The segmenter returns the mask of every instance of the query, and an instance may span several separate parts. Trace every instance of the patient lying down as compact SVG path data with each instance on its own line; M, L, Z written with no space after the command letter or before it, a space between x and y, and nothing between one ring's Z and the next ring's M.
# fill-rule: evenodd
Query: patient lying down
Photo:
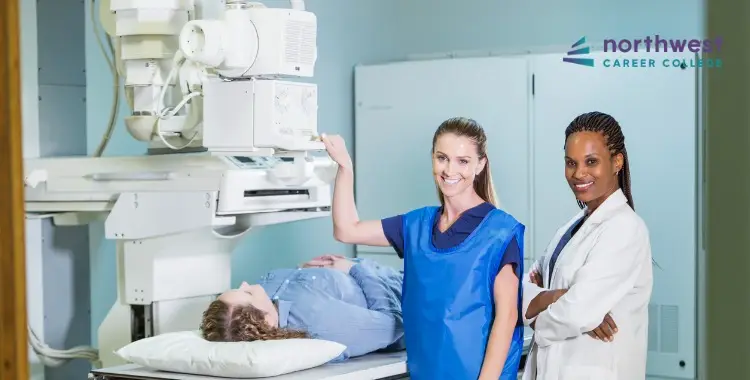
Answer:
M316 338L340 343L348 347L335 362L381 350L404 350L401 302L402 273L368 260L348 259L341 256L327 255L316 258L299 268L274 270L262 277L257 285L250 285L243 281L238 289L230 290L220 295L204 312L201 328L204 338L210 341L228 342L301 338Z

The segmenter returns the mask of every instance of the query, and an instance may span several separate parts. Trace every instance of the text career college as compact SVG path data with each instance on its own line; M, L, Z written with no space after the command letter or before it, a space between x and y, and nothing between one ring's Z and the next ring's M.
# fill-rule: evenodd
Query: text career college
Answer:
M685 69L689 67L692 68L722 68L722 60L718 58L712 59L708 58L698 59L670 58L665 58L658 61L663 67L672 68L678 68ZM602 66L609 68L651 68L656 67L657 61L656 59L648 58L608 58L602 60Z
M700 40L696 39L689 40L683 39L665 39L657 35L652 38L651 36L641 39L630 40L626 39L619 40L609 39L604 39L604 52L623 53L653 52L676 53L688 52L697 53L701 52L708 53L719 53L723 42L721 38ZM667 58L661 59L628 57L607 58L602 61L603 67L620 68L652 68L659 64L664 67L671 68L720 68L722 64L721 58Z

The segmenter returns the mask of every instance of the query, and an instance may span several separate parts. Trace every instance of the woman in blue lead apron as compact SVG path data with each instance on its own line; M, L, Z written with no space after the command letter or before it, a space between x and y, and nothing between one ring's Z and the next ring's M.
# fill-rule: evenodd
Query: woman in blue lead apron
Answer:
M434 134L432 148L433 174L441 205L417 209L402 215L374 221L359 221L353 195L354 179L352 161L342 138L338 136L321 136L329 154L339 165L334 190L332 212L335 238L340 242L375 246L392 246L404 260L403 315L408 369L413 380L493 379L516 379L522 350L523 326L520 316L521 301L520 280L522 274L524 226L508 214L497 208L486 149L486 136L481 126L473 120L465 118L453 118L442 123ZM397 168L392 168L394 177L400 175Z

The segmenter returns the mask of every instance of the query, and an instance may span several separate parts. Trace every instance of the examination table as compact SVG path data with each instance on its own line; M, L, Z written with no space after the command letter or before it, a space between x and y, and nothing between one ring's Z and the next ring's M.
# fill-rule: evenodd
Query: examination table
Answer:
M327 364L322 366L269 378L277 380L392 380L409 378L406 368L406 355L404 351L395 353L375 353L360 357L350 359L340 363ZM165 372L130 364L90 371L95 380L199 380L220 379L215 377ZM234 379L221 378L225 380L240 380Z
M410 379L406 367L406 355L405 351L393 353L375 353L360 357L350 359L341 363L328 364L302 371L295 372L270 378L276 380L385 380ZM219 379L209 376L193 375L167 372L150 369L136 365L131 364L90 371L95 380L204 380ZM521 365L519 369L519 379L531 342L531 336L526 336L524 340L524 350ZM226 380L241 380L237 379L222 378Z

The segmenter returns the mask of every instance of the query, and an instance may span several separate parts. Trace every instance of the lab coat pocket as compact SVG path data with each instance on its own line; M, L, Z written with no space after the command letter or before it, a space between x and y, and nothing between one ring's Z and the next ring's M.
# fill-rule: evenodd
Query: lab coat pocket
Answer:
M567 366L562 369L559 380L617 380L615 372L609 369L603 367L587 366Z

